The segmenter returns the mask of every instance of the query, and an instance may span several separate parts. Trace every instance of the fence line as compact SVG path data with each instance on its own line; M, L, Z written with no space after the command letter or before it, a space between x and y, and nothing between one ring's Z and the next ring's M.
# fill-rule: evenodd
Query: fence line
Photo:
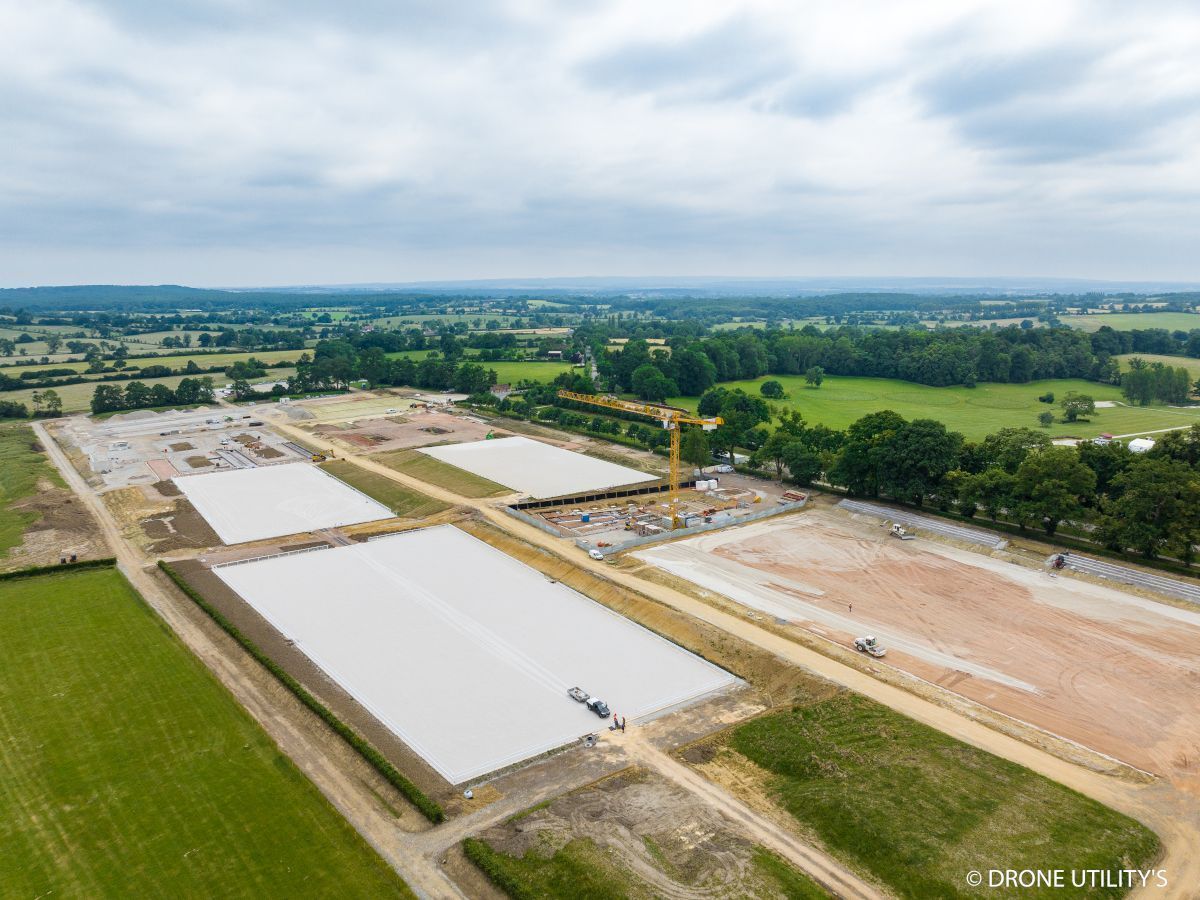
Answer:
M254 557L236 560L212 565L210 569L226 568L239 565L306 553L332 549L329 545L322 545L322 546L302 548Z

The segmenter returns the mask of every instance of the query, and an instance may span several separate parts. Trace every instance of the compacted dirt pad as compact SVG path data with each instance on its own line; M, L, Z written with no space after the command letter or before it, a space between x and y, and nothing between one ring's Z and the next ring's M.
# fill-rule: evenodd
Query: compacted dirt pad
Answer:
M863 634L874 633L889 650L884 662L1019 719L1156 774L1166 775L1189 792L1200 793L1200 720L1192 714L1200 678L1200 611L1181 609L1075 579L1055 577L1000 560L926 541L904 542L889 538L882 527L824 513L811 514L703 536L637 553L639 557L700 585L844 645Z

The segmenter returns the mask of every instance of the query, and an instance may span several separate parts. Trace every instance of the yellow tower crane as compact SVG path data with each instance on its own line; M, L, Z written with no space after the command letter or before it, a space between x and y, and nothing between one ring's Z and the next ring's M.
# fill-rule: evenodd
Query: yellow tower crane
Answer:
M658 421L669 431L670 443L669 485L672 528L678 527L678 497L680 485L680 462L681 424L699 425L704 431L710 431L725 423L721 417L696 417L686 411L659 405L625 400L609 395L592 395L563 390L557 392L559 398L619 411L641 415Z

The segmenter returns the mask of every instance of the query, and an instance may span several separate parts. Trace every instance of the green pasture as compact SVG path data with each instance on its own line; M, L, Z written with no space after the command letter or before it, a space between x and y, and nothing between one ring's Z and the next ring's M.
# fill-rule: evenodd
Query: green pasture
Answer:
M0 769L4 774L0 803L0 893L7 897L412 897L407 888L208 671L171 633L115 569L96 569L0 582L0 628L5 648L0 655Z
M1124 402L1119 387L1072 379L1047 380L1025 384L981 384L976 387L935 387L888 379L828 376L819 388L807 387L801 376L767 376L750 381L727 382L723 385L758 395L761 384L770 379L782 383L788 399L769 402L801 411L807 422L842 429L868 413L890 408L908 419L931 418L944 422L948 427L975 441L1003 427L1039 427L1038 413L1049 410L1059 417L1061 412L1057 402L1070 390L1089 395L1098 401ZM1146 407L1117 406L1099 409L1089 422L1056 423L1046 430L1048 436L1088 438L1104 433L1135 434L1200 423L1200 408L1175 408L1158 405ZM671 398L670 403L695 410L698 397ZM1055 394L1056 404L1046 405L1036 399L1049 391Z

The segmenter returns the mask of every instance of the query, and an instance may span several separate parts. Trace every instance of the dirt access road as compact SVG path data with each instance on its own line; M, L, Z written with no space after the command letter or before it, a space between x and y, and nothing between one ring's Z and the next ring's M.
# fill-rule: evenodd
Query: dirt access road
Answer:
M1200 798L1200 718L1195 715L1200 676L1200 612L1160 603L1080 579L1061 577L929 540L898 542L877 524L833 511L816 510L787 520L710 533L639 551L633 555L698 585L846 647L858 635L874 633L889 652L884 662L1010 716L1172 781L1178 787Z
M468 499L395 471L354 453L346 458L409 487L445 501L474 508L490 522L532 544L548 550L601 577L716 626L755 645L967 743L1024 766L1133 817L1155 830L1164 844L1163 866L1167 871L1171 886L1162 890L1149 888L1133 892L1134 897L1174 897L1196 900L1200 880L1200 802L1164 781L1141 785L1100 774L997 731L977 720L875 678L868 672L836 660L682 592L589 558L565 539L553 537L508 515L492 501ZM281 430L292 431L285 422L276 424Z

